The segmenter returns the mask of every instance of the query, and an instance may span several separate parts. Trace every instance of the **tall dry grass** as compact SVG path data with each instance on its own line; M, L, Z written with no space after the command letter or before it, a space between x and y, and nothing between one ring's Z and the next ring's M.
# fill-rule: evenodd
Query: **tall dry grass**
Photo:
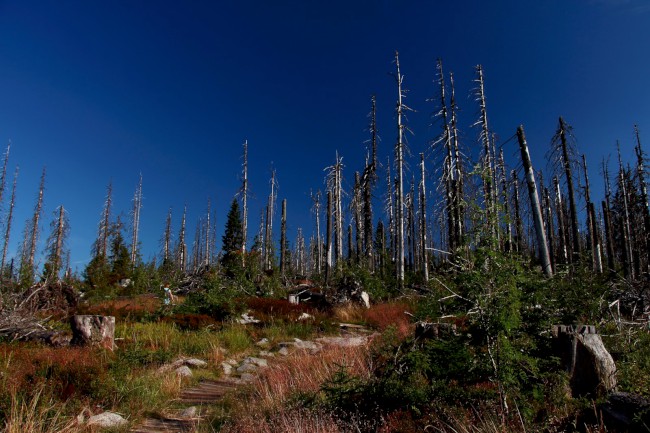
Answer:
M334 433L343 431L332 415L319 411L310 411L305 409L288 407L292 397L301 394L316 393L321 389L321 385L341 369L345 369L348 374L369 379L371 372L371 365L367 347L344 347L330 346L315 354L310 354L302 351L296 352L281 362L270 366L253 382L251 391L236 402L237 407L233 410L234 418L221 431L226 433L245 432L285 432L289 433L310 432Z
M24 400L19 399L14 395L12 396L11 409L7 417L2 431L6 433L49 433L53 432L68 433L77 432L81 430L78 426L75 418L66 417L64 414L65 410L65 404L55 401L51 398L44 397L43 388L39 388L33 393L31 397Z

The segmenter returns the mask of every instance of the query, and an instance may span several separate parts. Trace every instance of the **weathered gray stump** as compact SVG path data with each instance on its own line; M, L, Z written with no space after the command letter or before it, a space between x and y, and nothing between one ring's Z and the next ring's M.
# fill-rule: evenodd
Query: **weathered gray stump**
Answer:
M114 346L115 320L115 316L80 315L76 315L71 318L71 328L73 335L70 345L77 345L81 346L96 345L112 350Z
M606 395L615 390L617 385L616 376L616 367L612 357L606 349L601 338L597 333L594 326L576 326L554 325L551 332L555 338L554 347L555 352L561 359L564 367L570 376L571 391L573 396L594 395Z

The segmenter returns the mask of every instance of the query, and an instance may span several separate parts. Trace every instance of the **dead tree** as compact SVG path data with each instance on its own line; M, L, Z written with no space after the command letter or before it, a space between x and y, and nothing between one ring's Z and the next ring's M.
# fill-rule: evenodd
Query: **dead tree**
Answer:
M403 102L405 92L402 87L404 77L400 71L398 52L396 50L395 54L396 74L395 76L398 88L398 96L396 108L397 126L397 139L395 147L395 158L397 174L396 183L396 239L397 257L396 273L398 288L403 290L405 273L404 264L405 259L404 242L404 197L403 193L404 163L404 139L405 125L402 119L404 111L408 109Z
M371 157L364 170L362 178L363 200L363 217L364 243L363 247L367 261L367 265L370 270L374 270L373 247L373 227L372 204L372 191L377 181L377 148L379 137L378 137L376 117L376 98L374 94L371 98L372 106L371 111L369 115L370 119L369 130L370 131Z
M112 201L112 182L109 182L107 188L107 192L102 213L102 217L100 221L98 239L98 244L97 251L105 261L107 256L108 240L110 234L111 222L110 224Z
M440 135L434 142L432 148L441 145L443 153L441 185L444 190L445 204L444 210L447 217L448 241L448 247L449 251L454 251L457 246L456 231L456 223L455 219L457 215L455 208L454 188L456 180L455 175L451 136L446 99L446 89L443 68L441 59L437 59L439 94L440 110L434 115L442 120L442 131Z
M343 263L343 223L342 190L342 158L338 156L338 152L336 152L335 165L325 168L328 172L327 179L327 183L328 191L331 192L332 206L334 249L334 262L339 272Z
M503 205L503 212L505 220L505 232L504 251L508 253L512 251L512 225L509 202L508 189L508 184L506 174L506 167L505 165L503 149L501 149L498 162L499 179L499 183L501 187L501 197Z
M525 137L523 126L519 126L517 130L517 135L520 148L523 166L525 171L535 228L537 236L540 259L542 263L542 267L545 275L550 278L553 275L545 232L544 229L542 216L538 193L533 169L528 148Z
M552 270L557 273L556 262L555 231L553 221L553 212L551 202L550 194L548 188L544 187L543 190L543 206L545 215L547 238L549 245L549 252Z
M327 204L326 227L326 242L325 247L326 251L325 272L325 285L327 286L329 283L329 279L331 274L332 262L332 193L328 188L327 195Z
M173 209L169 208L167 216L165 223L165 229L163 235L163 265L169 262L171 254L171 248L172 226L172 210Z
M483 147L482 164L482 174L485 212L486 218L487 231L492 243L496 238L495 219L495 204L493 201L493 171L491 155L490 131L488 125L484 84L483 70L481 65L476 65L476 71L477 77L475 81L477 85L475 96L479 104L480 114L479 120L473 126L480 125L481 129L479 136L479 141L481 141Z
M616 247L613 238L613 226L611 212L611 185L610 185L608 168L605 160L602 161L603 171L603 176L605 184L605 199L601 203L603 212L604 224L605 228L606 250L609 271L610 275L614 275L616 268L616 262L615 258L616 254Z
M556 201L556 209L558 229L559 245L563 265L571 262L573 256L569 254L568 238L566 226L566 221L564 209L564 204L562 198L562 194L558 178L555 175L553 179L555 189Z
M624 170L620 150L620 145L617 140L617 146L619 166L619 174L618 178L619 182L619 190L622 196L623 212L621 224L622 222L623 251L625 275L632 280L635 278L634 269L632 265L633 256L631 236L630 213L628 203L628 195L624 173Z
M294 272L298 275L304 276L306 274L305 253L305 240L303 236L302 228L298 227L297 232L295 249L294 260Z
M511 176L513 184L513 188L515 231L515 245L518 253L523 253L524 249L524 234L523 223L521 215L519 192L519 180L516 171L512 169Z
M281 208L281 229L280 252L280 271L282 276L284 276L286 271L287 251L286 223L286 199L283 198Z
M246 139L244 143L243 166L242 193L242 205L243 211L242 228L243 232L242 253L246 252L247 237L248 219L248 206L247 202L248 192L248 164L247 151L248 145Z
M131 257L131 265L135 267L138 256L139 238L140 215L142 204L142 174L140 174L138 185L135 192L133 200L132 221L132 234Z
M575 191L573 182L572 165L575 152L573 140L568 140L573 137L572 132L572 128L560 116L559 121L558 128L552 140L552 153L554 156L554 162L559 163L564 171L565 179L567 187L567 192L569 204L570 218L569 222L571 231L572 250L573 262L578 262L581 250L579 232L579 224L577 214L577 204L575 196Z
M638 126L634 126L636 141L635 151L637 158L637 165L636 169L639 186L639 190L641 194L641 206L644 226L646 257L646 263L645 272L650 272L650 208L647 189L645 166L645 154L641 146L640 136Z
M584 171L585 183L585 198L587 205L587 218L590 244L592 256L592 262L594 272L602 273L603 270L602 265L601 249L599 241L596 216L594 206L591 200L591 194L586 159L585 155L583 153L582 159Z
M355 172L355 179L352 203L351 204L351 209L354 220L355 228L355 259L358 263L361 261L365 232L363 228L364 221L362 213L363 209L363 193L361 181L361 177L359 172Z
M455 222L456 220L456 232L454 236L459 246L463 241L465 216L463 166L461 156L459 141L459 136L457 126L457 108L455 96L453 73L450 73L450 89L451 93L450 102L450 110L451 114L450 123L451 141L454 154L454 169L455 173L453 186L454 200L454 209L456 213Z
M3 163L2 171L0 175L0 204L3 202L6 185L7 172L7 168L11 144L10 140L6 149L4 158Z
M42 172L37 200L31 220L27 221L25 232L25 238L23 244L24 247L21 256L20 272L21 282L28 287L33 283L35 258L39 234L39 223L42 213L45 179L45 167Z
M312 203L313 201L312 211L315 215L316 233L316 243L317 241L316 250L316 264L315 269L317 274L320 275L321 273L322 259L322 245L320 229L320 206L321 192L319 191L315 194L311 193Z
M385 210L388 220L389 244L390 259L393 264L396 259L395 253L396 249L395 234L396 233L395 224L394 199L393 201L394 193L390 169L390 158L388 158L386 169L386 178L387 184L386 191Z
M187 255L186 232L186 222L187 206L185 206L184 209L180 227L179 236L176 248L176 265L179 271L184 272L187 268Z
M271 181L270 179L271 191L268 198L266 217L265 231L264 254L265 270L271 270L273 266L273 254L274 256L273 247L273 223L275 208L277 192L276 193L277 185L275 174L275 170L272 170Z
M13 219L13 212L15 204L15 198L17 181L19 170L18 166L16 168L13 181L11 199L10 198L9 209L7 214L6 223L6 229L5 231L3 248L1 264L0 265L0 278L4 278L5 268L8 248L10 239L11 227Z
M428 272L427 234L426 199L425 169L424 153L420 153L420 169L421 173L419 193L420 192L419 202L420 206L420 225L419 223L420 239L421 264L424 282L428 282L429 277Z

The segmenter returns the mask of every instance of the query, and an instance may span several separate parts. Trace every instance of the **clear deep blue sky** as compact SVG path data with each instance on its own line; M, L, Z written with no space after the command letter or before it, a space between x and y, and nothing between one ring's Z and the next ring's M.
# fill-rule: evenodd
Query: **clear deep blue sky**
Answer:
M415 134L408 139L414 158L440 130L429 126L433 106L425 100L434 95L435 58L442 57L447 71L454 71L465 147L476 153L478 130L469 128L478 110L470 95L475 64L484 65L489 123L504 143L521 123L526 129L534 164L541 169L560 114L573 126L580 152L586 153L599 200L603 189L596 177L601 158L614 152L615 139L620 139L625 158L633 160L633 124L638 123L648 151L650 144L650 3L646 0L591 0L399 1L395 0L315 1L111 1L0 1L0 145L12 142L9 170L20 166L11 253L21 238L25 220L32 214L42 167L47 167L41 240L47 237L53 210L63 203L70 218L73 268L81 270L89 258L109 180L114 184L114 214L129 212L139 174L144 175L141 238L145 260L157 253L168 207L172 207L174 228L177 232L183 205L187 202L189 234L211 198L221 237L227 209L240 184L241 143L249 141L251 201L251 239L268 192L271 167L277 171L280 200L287 197L290 231L302 226L308 238L312 230L309 191L323 188L323 168L333 163L336 150L342 155L349 187L354 171L363 169L370 94L377 94L381 161L391 153L396 136L393 113L396 96L392 59L398 49L410 106L409 125ZM506 156L514 162L516 142L505 145Z

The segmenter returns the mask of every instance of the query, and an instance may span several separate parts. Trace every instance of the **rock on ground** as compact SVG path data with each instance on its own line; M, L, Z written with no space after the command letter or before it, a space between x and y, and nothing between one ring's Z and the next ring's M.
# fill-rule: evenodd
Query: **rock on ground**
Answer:
M182 366L177 368L175 371L176 374L181 377L192 377L193 374L190 368L184 365Z
M124 426L129 422L119 414L107 411L97 415L91 416L88 421L88 425L93 425L98 426L104 428L116 428Z

